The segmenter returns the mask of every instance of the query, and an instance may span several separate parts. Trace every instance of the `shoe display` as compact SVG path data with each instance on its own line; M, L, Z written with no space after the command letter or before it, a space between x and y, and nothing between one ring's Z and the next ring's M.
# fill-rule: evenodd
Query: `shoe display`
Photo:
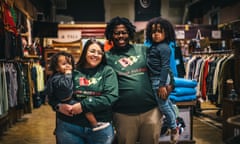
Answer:
M170 135L171 139L171 144L177 144L177 143L179 139L179 128L178 127L174 129L171 129L171 137Z
M101 130L109 126L111 124L108 122L98 122L96 127L95 127L91 130L96 131Z

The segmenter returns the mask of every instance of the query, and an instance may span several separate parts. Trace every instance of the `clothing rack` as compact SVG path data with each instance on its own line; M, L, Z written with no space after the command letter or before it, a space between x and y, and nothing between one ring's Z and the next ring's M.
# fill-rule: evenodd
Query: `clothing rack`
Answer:
M15 62L12 60L0 59L0 62Z
M39 56L26 56L22 58L17 57L14 59L0 59L0 62L31 62L32 61L33 62L38 61L42 58Z
M233 50L209 50L207 51L195 51L191 53L194 55L198 55L201 54L199 55L204 54L228 54L233 52Z
M20 105L20 108L18 105L13 107L9 107L7 110L7 111L0 115L0 136L17 122L22 120L22 116L27 113L31 113L32 112L32 108L37 108L33 106L35 105L34 104L33 97L34 99L33 93L33 89L32 91L33 86L29 86L25 86L27 87L24 94L30 99L27 101L23 101L26 102L24 105ZM42 59L41 58L40 56L29 56L27 57L16 57L12 59L2 58L0 59L0 63L1 65L7 63L16 64L27 64L27 66L31 65L33 63L38 62ZM28 80L32 80L29 78L31 77L29 73L24 80L24 82ZM31 84L33 84L32 81Z
M217 121L221 121L222 120L218 118L213 116L203 112L205 111L212 110L216 110L216 116L220 116L221 114L222 109L221 105L215 105L216 107L201 107L201 101L199 100L196 102L195 111L194 111L196 115L200 115L211 118L212 119ZM196 51L192 52L192 55L217 55L232 54L234 52L231 48L230 50L214 50L200 51Z

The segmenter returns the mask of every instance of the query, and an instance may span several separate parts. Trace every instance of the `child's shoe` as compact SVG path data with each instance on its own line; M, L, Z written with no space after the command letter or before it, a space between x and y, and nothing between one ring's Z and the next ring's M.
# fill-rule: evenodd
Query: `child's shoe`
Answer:
M170 135L171 139L171 144L177 144L177 143L179 139L179 128L178 127L174 129L171 129L171 137Z

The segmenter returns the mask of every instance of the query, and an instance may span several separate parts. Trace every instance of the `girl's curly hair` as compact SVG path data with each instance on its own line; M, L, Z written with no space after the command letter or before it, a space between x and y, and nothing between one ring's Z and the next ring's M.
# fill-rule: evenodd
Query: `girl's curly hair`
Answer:
M129 19L122 17L117 16L117 17L114 18L110 20L107 24L105 31L105 36L107 40L112 41L113 41L113 36L114 28L118 25L119 25L123 24L127 29L129 35L129 39L132 40L134 39L134 37L136 30L135 31L136 27L129 21Z
M172 41L175 41L176 39L175 31L173 25L166 19L160 17L156 17L149 20L149 21L146 27L146 41L148 42L152 42L150 43L154 42L152 40L152 25L155 24L160 24L162 30L163 29L165 33L165 41L168 43Z
M74 69L75 65L75 64L73 56L71 54L64 51L59 51L61 52L56 53L51 57L50 64L49 68L51 72L52 71L54 73L52 74L57 73L58 62L59 56L65 56L68 60L68 61L72 66Z

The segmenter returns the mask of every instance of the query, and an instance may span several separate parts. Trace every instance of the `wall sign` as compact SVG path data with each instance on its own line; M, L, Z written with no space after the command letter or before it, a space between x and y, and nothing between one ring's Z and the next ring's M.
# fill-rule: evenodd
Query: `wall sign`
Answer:
M175 31L176 37L176 39L185 39L185 31L183 30L177 30Z
M81 39L81 30L78 29L74 30L70 30L60 29L58 32L58 39L55 41L68 42L75 41Z
M135 21L147 21L152 18L155 17L160 16L161 9L160 11L161 5L161 0L135 0Z
M214 30L216 31L212 31L212 38L215 39L221 39L222 38L221 33L221 31L219 30Z
M146 8L150 7L151 3L151 0L139 0L141 7Z

